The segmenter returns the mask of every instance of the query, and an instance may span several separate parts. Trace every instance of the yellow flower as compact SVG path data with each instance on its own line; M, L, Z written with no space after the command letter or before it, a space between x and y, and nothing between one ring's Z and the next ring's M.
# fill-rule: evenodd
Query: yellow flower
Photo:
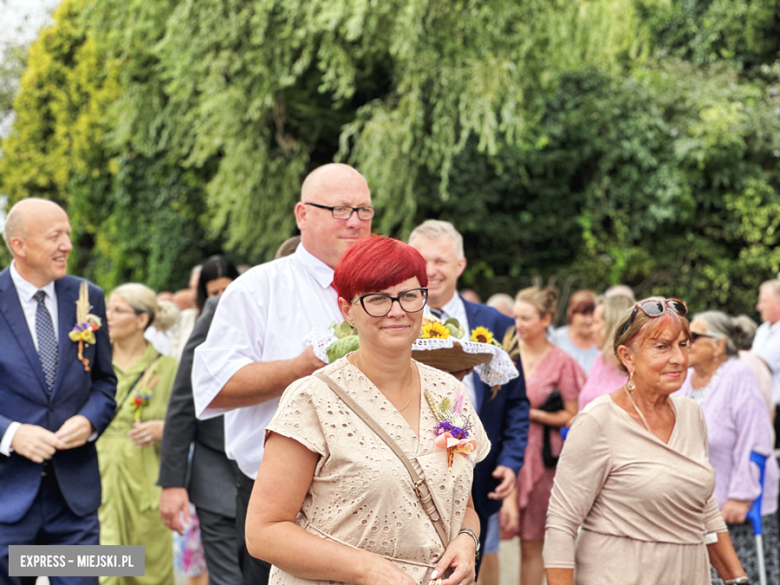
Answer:
M491 344L493 343L493 334L486 328L480 326L473 330L471 336L471 341L475 342Z
M422 334L422 338L425 339L437 338L444 339L448 338L450 336L450 332L448 328L443 324L434 322L427 325L423 327Z
M77 331L73 330L69 332L69 338L75 342L82 341L88 344L96 344L96 339L92 330L88 329L83 331Z

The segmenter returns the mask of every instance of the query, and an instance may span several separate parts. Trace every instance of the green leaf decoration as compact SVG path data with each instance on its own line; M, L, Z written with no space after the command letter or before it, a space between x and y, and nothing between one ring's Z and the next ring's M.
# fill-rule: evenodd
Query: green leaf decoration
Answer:
M446 397L442 399L440 409L440 410L443 414L451 409L451 404L449 398Z
M342 338L331 344L326 350L329 361L331 363L360 348L359 338L355 335L351 335Z
M344 321L339 324L333 323L330 328L333 330L334 334L338 339L342 339L349 336L356 335L356 330L346 321Z

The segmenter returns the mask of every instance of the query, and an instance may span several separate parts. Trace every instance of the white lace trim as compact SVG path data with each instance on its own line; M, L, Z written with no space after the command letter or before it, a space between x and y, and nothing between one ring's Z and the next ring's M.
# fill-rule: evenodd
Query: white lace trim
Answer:
M451 338L444 339L417 339L411 348L415 351L429 351L441 349L451 349L456 341L461 346L464 352L473 354L482 353L491 353L493 356L491 360L474 368L482 382L490 386L496 386L505 384L519 375L518 371L506 351L496 345L474 342L466 340ZM316 356L324 362L329 363L326 349L338 339L330 331L315 327L303 340L303 347L311 345Z

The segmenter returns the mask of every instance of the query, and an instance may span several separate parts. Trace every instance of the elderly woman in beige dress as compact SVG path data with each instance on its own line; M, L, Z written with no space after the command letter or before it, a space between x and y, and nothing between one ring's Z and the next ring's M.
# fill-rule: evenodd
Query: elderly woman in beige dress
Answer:
M708 442L703 413L695 401L683 396L670 396L681 387L687 372L690 335L683 301L655 297L638 302L619 328L614 341L615 352L630 378L625 386L590 403L574 420L560 458L549 508L544 554L548 585L710 585L710 562L727 585L749 582L734 552L726 527L713 496L715 473L708 461Z
M283 394L278 411L267 428L265 450L246 518L248 552L273 564L270 578L271 585L338 582L366 585L415 585L441 578L442 585L467 585L475 579L475 556L480 528L470 495L474 465L489 452L489 443L462 384L450 375L411 360L411 346L420 333L427 292L426 265L417 251L402 242L376 236L355 243L339 262L333 278L344 317L358 330L360 349L290 386ZM429 515L415 491L412 474L422 477L436 507ZM366 421L375 423L401 453L400 458ZM414 469L411 473L402 458Z

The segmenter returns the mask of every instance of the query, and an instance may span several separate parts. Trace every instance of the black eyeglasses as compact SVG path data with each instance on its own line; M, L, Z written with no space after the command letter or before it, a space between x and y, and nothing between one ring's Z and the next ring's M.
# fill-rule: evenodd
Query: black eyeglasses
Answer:
M694 342L700 338L719 339L723 338L721 336L711 334L699 333L691 331L691 340Z
M369 220L374 217L375 211L372 206L355 207L345 206L336 206L334 207L308 202L304 204L326 210L330 210L334 219L343 220L349 220L353 213L357 212L359 220Z
M655 318L664 314L667 308L681 316L686 316L688 313L688 308L684 301L675 298L662 300L652 299L648 299L638 302L635 306L629 318L620 328L618 335L623 335L629 328L633 322L637 314L638 310L642 310L648 317Z
M398 296L394 297L384 293L371 293L360 296L351 303L354 304L359 302L368 315L374 317L385 317L392 309L393 302L397 301L400 305L401 309L408 313L415 313L421 311L427 302L428 288L416 288L400 293Z

